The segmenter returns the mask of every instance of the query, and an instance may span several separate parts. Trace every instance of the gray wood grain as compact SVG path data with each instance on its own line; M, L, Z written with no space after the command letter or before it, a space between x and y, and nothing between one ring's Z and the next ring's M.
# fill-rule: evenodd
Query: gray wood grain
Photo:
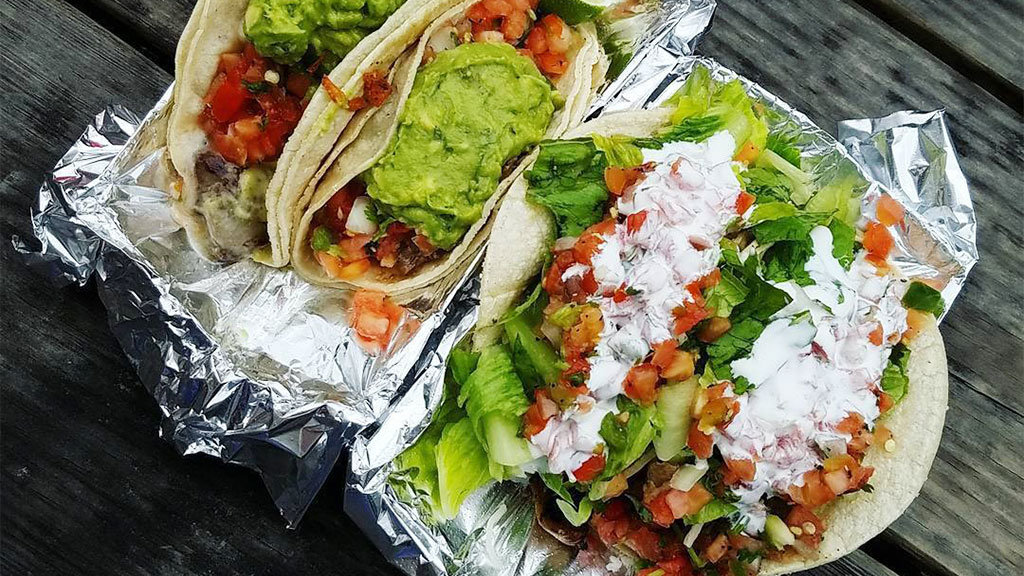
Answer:
M12 234L29 235L28 214L43 172L61 156L96 111L114 101L141 112L151 106L170 80L158 67L64 3L53 0L1 0L0 5L0 127L3 178L0 184L0 383L4 415L0 423L0 476L2 483L0 573L16 575L234 575L395 574L341 510L341 474L333 477L297 532L286 530L256 474L203 457L180 458L157 434L159 412L108 330L105 312L92 287L56 289L20 264L8 240Z
M981 260L943 326L951 376L951 398L944 439L930 479L916 503L883 537L921 558L956 574L992 574L1020 572L1024 567L1020 544L1024 536L1016 515L1024 506L1019 489L1024 480L1022 415L1024 411L1024 314L1024 298L1018 276L1024 265L1022 251L1022 204L1019 199L1021 148L1021 116L905 38L877 25L876 19L860 8L835 1L826 14L802 9L802 2L776 1L769 4L720 3L714 29L700 49L761 83L830 130L842 118L880 115L897 109L946 107L965 171L972 185L978 216Z
M970 3L969 9L962 3L939 0L864 0L863 4L881 9L901 20L919 26L935 35L940 42L947 42L994 73L1010 82L1020 91L1024 87L1024 20L1024 4L1019 0L989 0Z

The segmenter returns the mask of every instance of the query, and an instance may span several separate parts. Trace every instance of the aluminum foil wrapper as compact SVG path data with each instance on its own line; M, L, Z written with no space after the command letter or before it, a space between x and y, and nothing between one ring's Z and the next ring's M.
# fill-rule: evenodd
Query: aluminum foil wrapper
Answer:
M204 261L192 251L182 228L172 219L168 205L171 175L164 148L172 90L168 90L143 120L118 105L102 111L46 178L32 214L35 239L13 239L28 264L59 283L84 284L93 276L108 312L111 329L163 413L160 433L183 454L204 454L257 470L289 525L295 525L356 433L370 426L376 439L391 433L395 447L405 446L413 440L432 407L438 404L447 353L475 324L477 283L474 274L481 257L479 250L449 276L405 305L411 313L383 354L369 354L357 344L346 320L350 293L309 285L290 271L267 268L248 261L225 266ZM642 48L671 38L696 37L677 28L684 22L699 30L705 29L714 4L709 0L645 0L620 13L601 32L607 48L625 60ZM404 432L392 417L388 428L371 427L388 413L414 414Z
M739 78L768 109L771 126L799 136L798 145L811 159L804 167L820 183L852 180L864 194L863 211L872 214L877 196L886 191L902 203L907 211L906 224L898 231L892 260L907 277L924 279L941 288L948 309L977 259L975 217L970 197L942 112L901 112L879 119L848 120L839 125L841 143L766 89L735 74L713 60L692 55L695 42L710 24L714 2L688 6L655 42L642 49L598 99L589 116L657 106L679 89L695 65L705 65L719 79ZM393 470L391 461L418 438L441 400L442 379L416 381L379 423L359 434L352 445L345 508L389 560L407 574L473 574L515 576L558 574L576 575L629 573L629 562L615 556L588 551L576 552L556 542L534 523L534 503L527 484L508 481L482 488L467 499L455 520L435 526L425 520L415 503L402 500L388 478Z
M46 179L32 216L36 241L13 239L28 264L62 283L84 283L94 275L113 332L162 411L161 434L183 454L205 454L258 471L288 524L296 524L355 432L379 419L405 384L440 377L448 351L475 320L474 284L464 270L475 265L473 259L448 281L409 305L412 313L384 354L370 355L357 344L345 318L350 294L310 285L289 270L277 270L246 261L226 266L205 262L191 250L183 229L171 218L168 202L169 178L164 151L170 89L144 120L117 106L102 111Z

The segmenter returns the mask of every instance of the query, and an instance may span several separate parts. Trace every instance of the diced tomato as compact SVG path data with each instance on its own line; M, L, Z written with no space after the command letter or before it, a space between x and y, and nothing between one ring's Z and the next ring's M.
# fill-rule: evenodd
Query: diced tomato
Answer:
M700 411L698 422L699 429L706 433L710 433L715 427L724 428L732 419L738 410L739 403L733 398L729 397L721 397L706 402Z
M315 252L318 261L331 278L342 280L352 280L362 276L370 269L371 263L367 258L350 261L346 261L324 252Z
M380 350L389 342L397 326L405 312L403 308L392 302L382 292L367 290L359 290L353 296L351 316L351 321L353 328L362 341L373 349Z
M601 454L595 454L573 471L573 475L578 482L589 482L596 478L604 469L606 463L605 456Z
M349 184L338 190L327 202L323 213L324 223L339 234L345 234L347 217L356 198L362 195L364 191L362 187L356 184Z
M604 326L601 309L593 305L585 305L581 311L576 321L566 332L564 339L564 346L583 352L588 352L594 348L598 342L600 334Z
M670 488L666 492L666 502L676 520L696 513L715 497L699 482L687 491L682 491Z
M366 251L365 246L371 241L371 235L361 234L343 238L338 244L342 254L342 258L346 263L369 258L369 256Z
M525 43L525 47L533 54L540 54L547 51L547 36L542 27L533 27L527 37Z
M877 324L875 328L869 334L868 339L870 343L876 346L881 346L884 338L883 328L881 324Z
M368 104L373 107L379 107L383 105L392 92L392 87L388 79L388 75L386 71L377 69L371 69L363 74L363 94Z
M733 473L738 480L745 482L749 482L753 480L756 472L756 465L751 459L738 459L736 460L726 459L725 464L729 471Z
M883 260L887 258L894 245L894 239L885 226L876 222L868 222L864 234L862 241L863 247L871 254Z
M368 104L365 98L361 96L356 96L348 100L347 109L351 111L356 112L363 109L367 107Z
M905 215L904 207L898 202L886 194L882 194L877 201L876 210L876 216L879 222L884 226L891 226L903 222Z
M789 511L784 521L789 527L800 528L801 535L797 537L807 545L815 549L819 546L825 526L821 519L816 516L809 507L799 505L795 505ZM814 528L812 530L805 530L808 525Z
M627 545L642 558L652 561L660 559L662 552L662 539L660 535L649 528L645 526L639 526L629 532L624 539Z
M288 74L285 85L288 92L294 96L304 98L309 89L312 84L312 77L308 74L299 71L297 72L293 71Z
M667 498L671 489L666 489L660 492L649 501L645 502L645 506L651 514L654 522L661 526L669 526L676 520L671 508L668 504Z
M737 197L735 207L736 213L742 215L754 204L756 197L753 195L745 191L741 191Z
M613 196L620 196L637 181L643 176L643 170L638 167L626 167L608 166L604 172L604 178L606 186Z
M681 381L690 378L694 372L694 358L690 353L677 349L674 340L668 340L655 345L652 363L657 367L662 378L671 381Z
M851 412L836 426L836 430L841 433L849 435L855 435L864 428L864 419L859 413Z
M697 334L697 338L703 342L708 343L714 342L731 329L731 323L729 319L725 317L712 317L702 325Z
M787 491L792 500L796 503L812 508L816 508L833 500L837 497L837 493L833 491L825 480L825 474L822 470L817 469L806 472L803 476L803 486L798 486L794 485L789 487Z
M541 432L545 427L548 420L558 412L557 406L551 399L546 390L535 390L535 402L529 407L524 415L524 435L528 439Z
M555 14L549 13L540 20L540 25L544 27L548 37L548 48L549 52L560 53L564 54L569 50L570 46L569 28L561 18Z
M892 397L888 394L884 392L881 392L878 397L878 407L880 412L884 414L885 413L892 409L895 403Z
M749 164L755 161L761 152L758 147L754 142L747 140L741 147L739 151L735 154L734 159L745 164Z
M910 343L917 337L930 321L929 313L914 309L907 309L907 328L902 337L903 343Z
M246 164L247 158L247 148L246 144L241 138L231 134L225 134L215 133L211 135L211 146L229 162L240 166Z
M207 97L213 118L219 122L228 123L241 111L249 96L248 90L242 85L240 79L236 82L230 81L228 75L222 71L215 79L211 89L211 95Z
M657 396L656 387L658 380L658 371L653 364L643 363L630 369L624 384L624 391L627 396L643 404L649 404L653 403Z
M721 271L719 268L715 268L706 275L698 280L699 287L703 290L710 288L719 284L721 280Z
M436 251L437 249L424 234L418 234L412 239L417 248L424 254L429 255Z
M702 552L702 556L709 562L713 564L719 561L725 554L728 550L728 536L725 534L719 534L709 543L705 547Z
M674 335L678 336L686 333L695 326L709 314L705 308L695 302L687 302L673 310L674 317L673 330Z
M615 228L615 221L609 218L602 221L586 229L578 238L572 249L573 256L577 262L590 265L593 255L597 253L600 247L604 242L603 236L613 233Z
M630 295L626 288L624 282L620 287L615 290L612 296L614 302L619 303L624 302L629 299Z
M713 448L713 437L701 431L698 426L699 422L695 421L691 424L687 440L687 445L694 453L699 458L706 459L711 456Z
M559 54L548 52L536 56L535 59L540 70L548 76L559 76L565 73L568 68L569 62L567 57L563 54Z
M632 233L637 233L641 229L647 218L647 211L645 210L630 215L626 217L627 232Z
M655 567L649 568L644 570L653 571L660 570L664 576L693 576L693 568L688 558L682 555L678 555L673 558L664 560L658 562Z
M586 295L593 295L598 291L599 285L594 275L593 270L588 269L583 275L581 283L581 288Z

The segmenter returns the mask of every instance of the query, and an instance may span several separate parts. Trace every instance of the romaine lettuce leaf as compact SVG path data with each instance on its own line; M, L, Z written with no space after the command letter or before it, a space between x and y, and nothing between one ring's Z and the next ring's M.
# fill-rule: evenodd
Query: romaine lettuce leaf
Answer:
M721 129L727 129L735 139L737 151L749 141L760 151L765 149L768 133L766 122L756 114L751 100L741 82L737 80L722 83L713 78L707 68L696 65L682 88L665 104L676 107L670 120L673 126L681 126L687 120L698 118L705 119L698 133L702 140ZM719 124L712 130L708 130L713 122ZM687 130L691 130L696 126L688 123ZM683 139L674 136L673 140Z
M901 344L897 344L892 351L888 362L883 372L880 384L883 391L889 395L895 403L901 401L906 394L909 381L909 377L907 373L907 367L910 356L910 350Z
M516 467L529 460L530 456L526 442L519 434L521 418L529 406L522 384L514 369L511 357L503 344L488 347L482 351L476 368L461 388L458 399L459 406L464 407L476 434L492 462L505 467ZM495 476L505 476L505 471L494 468Z
M740 174L744 182L746 191L756 196L759 202L775 201L789 202L792 193L793 183L787 176L780 172L771 168L761 167L752 167Z
M542 142L539 147L539 154L532 168L526 175L529 185L527 197L531 202L548 208L554 216L559 236L578 236L588 227L602 220L609 195L604 179L604 171L608 164L604 152L599 151L591 139L583 139Z
M619 414L608 414L603 418L599 433L606 443L606 465L599 479L606 480L616 475L642 456L655 437L657 430L655 423L656 408L652 406L642 406L621 395L618 400ZM624 418L622 414L629 414Z
M696 513L682 518L683 523L687 525L701 524L713 521L731 514L737 510L736 506L719 498L715 498L707 503Z
M592 137L595 147L604 153L607 162L609 166L625 167L632 167L637 166L643 163L643 154L639 147L636 146L631 138L622 136L605 136L598 134L593 134Z
M945 304L940 292L921 282L915 281L910 284L902 300L905 307L931 313L937 318L942 315L945 308Z
M707 309L719 317L728 317L731 313L733 308L744 301L749 292L743 282L727 269L722 269L719 283L709 288L704 295Z
M845 222L834 217L828 226L832 234L833 240L833 256L839 261L842 266L848 270L855 257L855 232L854 228Z
M469 494L491 481L487 454L482 444L478 441L472 422L466 417L444 427L436 449L438 477L439 515L441 519L450 520L456 516L462 503Z

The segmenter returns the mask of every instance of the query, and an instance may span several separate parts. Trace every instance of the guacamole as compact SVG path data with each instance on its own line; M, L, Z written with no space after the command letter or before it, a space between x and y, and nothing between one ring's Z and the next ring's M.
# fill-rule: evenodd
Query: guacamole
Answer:
M314 55L326 54L332 56L331 62L340 61L360 40L382 25L388 16L397 10L405 0L250 0L244 19L244 33L253 43L259 53L283 64L296 64L311 50Z
M450 250L481 216L483 206L495 190L505 163L542 139L555 109L552 87L530 59L517 53L513 47L504 43L468 43L443 52L419 71L399 121L399 126L385 153L364 176L368 193L377 203L380 211L401 221L423 234L437 247Z

